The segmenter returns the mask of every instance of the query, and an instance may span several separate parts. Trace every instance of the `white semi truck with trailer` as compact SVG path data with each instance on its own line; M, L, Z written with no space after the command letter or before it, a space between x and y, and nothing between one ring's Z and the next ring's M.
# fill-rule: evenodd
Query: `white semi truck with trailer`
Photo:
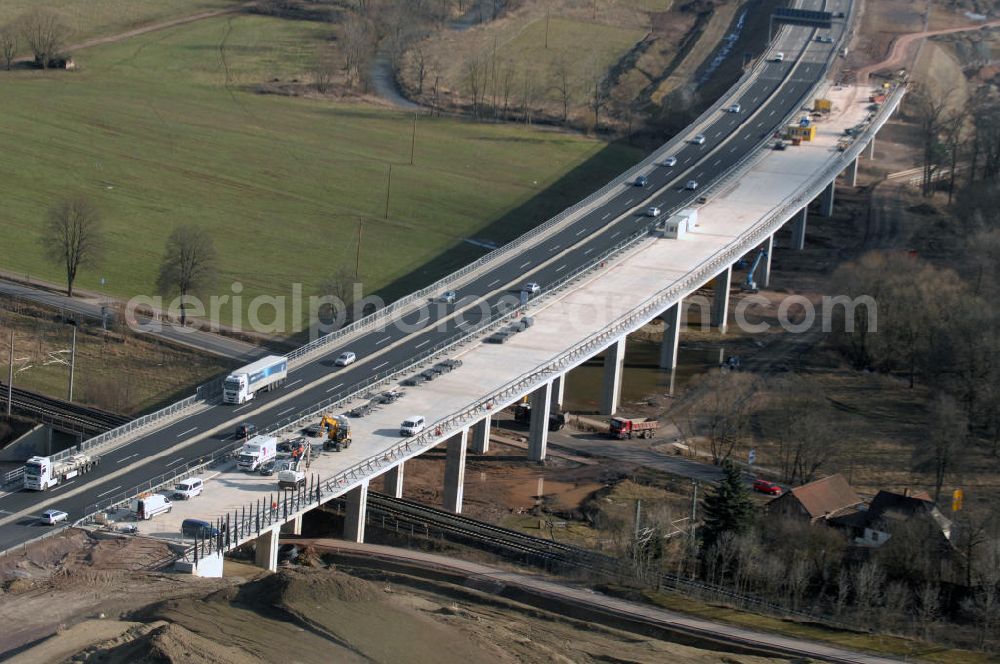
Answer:
M240 470L247 472L255 472L265 463L276 458L277 453L276 448L278 442L276 436L258 435L247 441L239 451L237 458L237 464Z
M234 404L242 404L254 398L256 392L274 389L282 384L287 377L288 369L288 358L283 356L268 356L234 371L225 378L223 385L223 402Z
M43 491L91 470L99 463L98 457L84 454L77 454L63 460L54 461L49 457L36 456L29 458L24 467L24 488L29 490Z

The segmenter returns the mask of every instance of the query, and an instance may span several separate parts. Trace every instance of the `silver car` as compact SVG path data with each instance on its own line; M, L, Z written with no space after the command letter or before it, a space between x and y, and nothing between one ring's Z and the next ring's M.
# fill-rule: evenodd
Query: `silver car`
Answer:
M690 180L685 184L685 189L688 190L692 191L697 189L699 185L697 181L695 180Z

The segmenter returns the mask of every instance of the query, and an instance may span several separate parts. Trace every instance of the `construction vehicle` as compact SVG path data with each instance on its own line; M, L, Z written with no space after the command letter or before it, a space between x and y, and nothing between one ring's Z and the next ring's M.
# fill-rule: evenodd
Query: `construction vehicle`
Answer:
M630 439L634 437L645 438L652 438L660 424L659 420L652 418L638 419L634 419L619 417L615 417L610 420L609 425L608 435L613 438L622 439Z
M293 490L298 489L305 485L306 481L306 475L305 471L309 465L308 452L307 455L291 459L284 468L278 471L277 476L279 490Z
M242 404L252 399L258 391L269 391L281 385L287 377L288 371L288 358L283 356L268 356L236 370L228 375L223 382L223 403Z
M520 403L514 406L514 417L515 421L526 424L530 424L531 416L531 408L529 403ZM563 428L566 422L566 417L564 413L554 412L550 412L549 416L548 431L557 431Z
M333 450L338 452L349 447L352 441L350 421L346 416L340 415L332 416L324 415L320 423L321 432L325 432L326 438L324 445L324 450Z
M64 460L55 461L48 457L34 456L28 459L24 468L24 488L30 490L43 491L91 470L99 463L99 457L82 454L76 454Z
M761 247L742 285L743 292L756 293L759 291L758 287L754 279L754 275L762 260L766 258L768 254L765 248Z

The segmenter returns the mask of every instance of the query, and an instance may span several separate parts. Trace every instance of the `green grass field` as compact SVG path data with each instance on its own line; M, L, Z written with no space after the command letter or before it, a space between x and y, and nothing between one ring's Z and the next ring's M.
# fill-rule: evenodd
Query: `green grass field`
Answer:
M97 290L100 276L107 277L107 292L122 296L151 292L167 235L177 224L192 223L210 229L220 253L220 291L227 294L232 280L244 283L244 301L260 293L284 294L292 282L302 282L307 296L324 277L345 266L354 270L358 221L364 219L361 276L367 293L397 280L487 227L494 239L508 239L576 200L640 158L638 151L587 138L512 125L490 125L421 116L417 122L414 166L410 165L412 115L361 105L340 105L321 100L258 95L252 87L264 80L302 78L318 42L329 35L325 26L250 16L206 20L78 53L79 72L0 72L0 139L5 149L0 171L5 193L1 216L0 268L60 282L61 272L43 260L39 232L47 208L62 195L86 194L104 211L110 248L102 265L82 272L77 286ZM389 219L384 219L388 165L392 165Z
M221 8L238 4L240 0L43 0L3 0L0 4L0 25L4 25L28 10L40 6L52 9L60 13L73 31L70 39L71 43L77 43L85 39L97 36L111 35L149 24L203 11Z

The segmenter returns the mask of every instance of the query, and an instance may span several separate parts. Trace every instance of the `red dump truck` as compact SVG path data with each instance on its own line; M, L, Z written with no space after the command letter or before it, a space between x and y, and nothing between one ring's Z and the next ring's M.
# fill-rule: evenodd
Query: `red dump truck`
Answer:
M659 421L653 418L633 419L619 417L615 417L610 420L608 433L610 437L620 439L630 439L635 437L642 438L652 438L660 425Z

